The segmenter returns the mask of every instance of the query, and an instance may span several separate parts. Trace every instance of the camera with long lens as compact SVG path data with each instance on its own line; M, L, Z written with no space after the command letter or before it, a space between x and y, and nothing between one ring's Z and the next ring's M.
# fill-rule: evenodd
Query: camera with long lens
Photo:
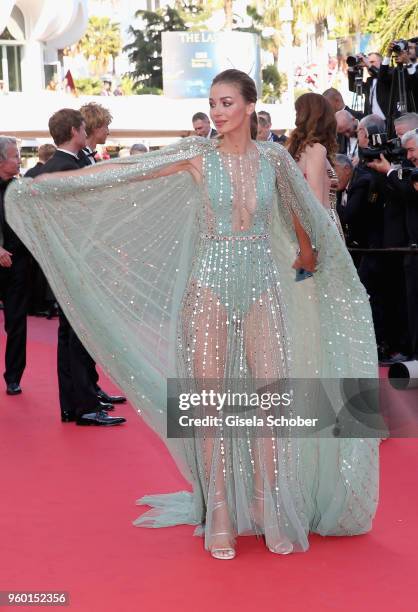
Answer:
M401 40L394 41L392 47L394 53L401 53L408 50L408 42L407 40L399 39Z
M362 68L361 63L363 59L361 55L351 56L352 55L348 56L347 55L346 62L349 68L357 69L361 69Z
M366 163L369 162L380 159L380 155L384 155L387 160L392 163L402 163L406 158L405 151L402 147L400 138L389 139L387 133L383 132L379 132L377 127L372 125L367 128L368 134L368 147L359 149L360 160Z
M353 70L356 74L356 76L362 76L364 64L364 57L361 55L349 55L346 59L347 66ZM379 72L378 68L374 66L368 66L368 71L371 76L377 76Z

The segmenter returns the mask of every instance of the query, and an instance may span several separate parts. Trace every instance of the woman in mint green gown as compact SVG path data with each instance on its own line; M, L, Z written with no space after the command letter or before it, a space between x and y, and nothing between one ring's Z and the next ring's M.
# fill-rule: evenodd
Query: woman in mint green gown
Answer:
M364 378L377 378L376 347L367 297L334 224L307 186L295 163L280 145L254 142L250 137L257 93L253 82L246 74L230 69L214 79L210 96L211 115L222 138L215 140L190 138L157 152L101 164L75 172L57 173L15 182L6 194L7 219L40 263L69 320L90 352L127 394L139 414L164 440L193 491L143 497L139 502L152 507L135 522L148 528L193 523L204 537L206 548L218 559L233 559L237 535L262 534L270 551L279 554L307 550L309 531L325 535L356 535L370 530L378 495L378 440L372 437L350 438L279 436L274 429L259 437L249 428L241 436L226 428L190 438L167 438L167 379L176 379L198 391L208 383L225 392L231 382L242 389L273 380ZM296 284L294 266L315 272L313 277ZM337 384L328 393L336 412L343 401ZM310 398L302 409L310 411Z

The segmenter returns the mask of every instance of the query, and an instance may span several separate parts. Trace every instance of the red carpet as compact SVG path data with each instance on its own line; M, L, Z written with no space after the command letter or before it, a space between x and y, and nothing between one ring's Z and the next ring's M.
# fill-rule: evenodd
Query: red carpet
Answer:
M418 524L418 449L416 440L390 440L381 445L382 478L380 504L373 531L364 537L332 538L311 537L311 549L306 553L280 557L269 553L261 542L252 537L240 538L237 558L232 563L213 560L204 552L201 538L192 536L193 527L180 527L157 530L134 528L131 523L142 511L133 504L135 499L147 493L173 491L183 487L184 483L163 446L143 424L128 405L114 411L128 417L128 423L118 428L84 428L60 423L55 370L56 322L31 318L27 369L22 382L24 394L9 398L0 386L0 482L2 497L0 516L1 551L0 556L0 590L67 591L70 595L70 609L84 612L225 611L276 610L285 611L411 611L417 608ZM4 336L0 335L0 355L4 355ZM113 391L114 387L102 378L104 389Z

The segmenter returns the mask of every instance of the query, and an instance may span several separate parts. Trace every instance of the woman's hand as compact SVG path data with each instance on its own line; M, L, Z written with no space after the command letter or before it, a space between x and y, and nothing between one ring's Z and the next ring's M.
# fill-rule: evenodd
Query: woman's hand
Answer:
M295 269L299 269L301 268L307 271L312 273L316 272L317 260L317 253L312 249L306 249L302 250L295 260L295 261L292 267Z

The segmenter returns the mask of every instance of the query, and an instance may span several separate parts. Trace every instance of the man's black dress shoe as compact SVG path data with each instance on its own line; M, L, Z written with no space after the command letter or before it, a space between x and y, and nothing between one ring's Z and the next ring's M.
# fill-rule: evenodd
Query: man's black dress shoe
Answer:
M103 402L113 404L120 404L126 402L126 398L123 396L113 396L109 395L104 391L100 388L97 392L97 395L100 401Z
M390 356L385 359L379 360L379 365L382 366L389 366L394 364L408 361L408 357L404 354L400 353L397 353Z
M23 392L19 384L17 383L8 383L7 386L6 393L9 395L17 395Z
M122 417L110 417L106 411L101 410L97 412L85 414L78 418L76 422L77 425L94 425L107 426L118 425L126 422L126 419Z
M76 417L74 413L72 412L70 413L62 410L61 415L61 421L64 422L72 422L76 421ZM104 411L108 412L109 411L114 410L114 406L112 404L108 404L103 402L99 402L99 411Z
M99 401L99 410L110 411L114 410L114 407L112 403L108 403L103 401Z

